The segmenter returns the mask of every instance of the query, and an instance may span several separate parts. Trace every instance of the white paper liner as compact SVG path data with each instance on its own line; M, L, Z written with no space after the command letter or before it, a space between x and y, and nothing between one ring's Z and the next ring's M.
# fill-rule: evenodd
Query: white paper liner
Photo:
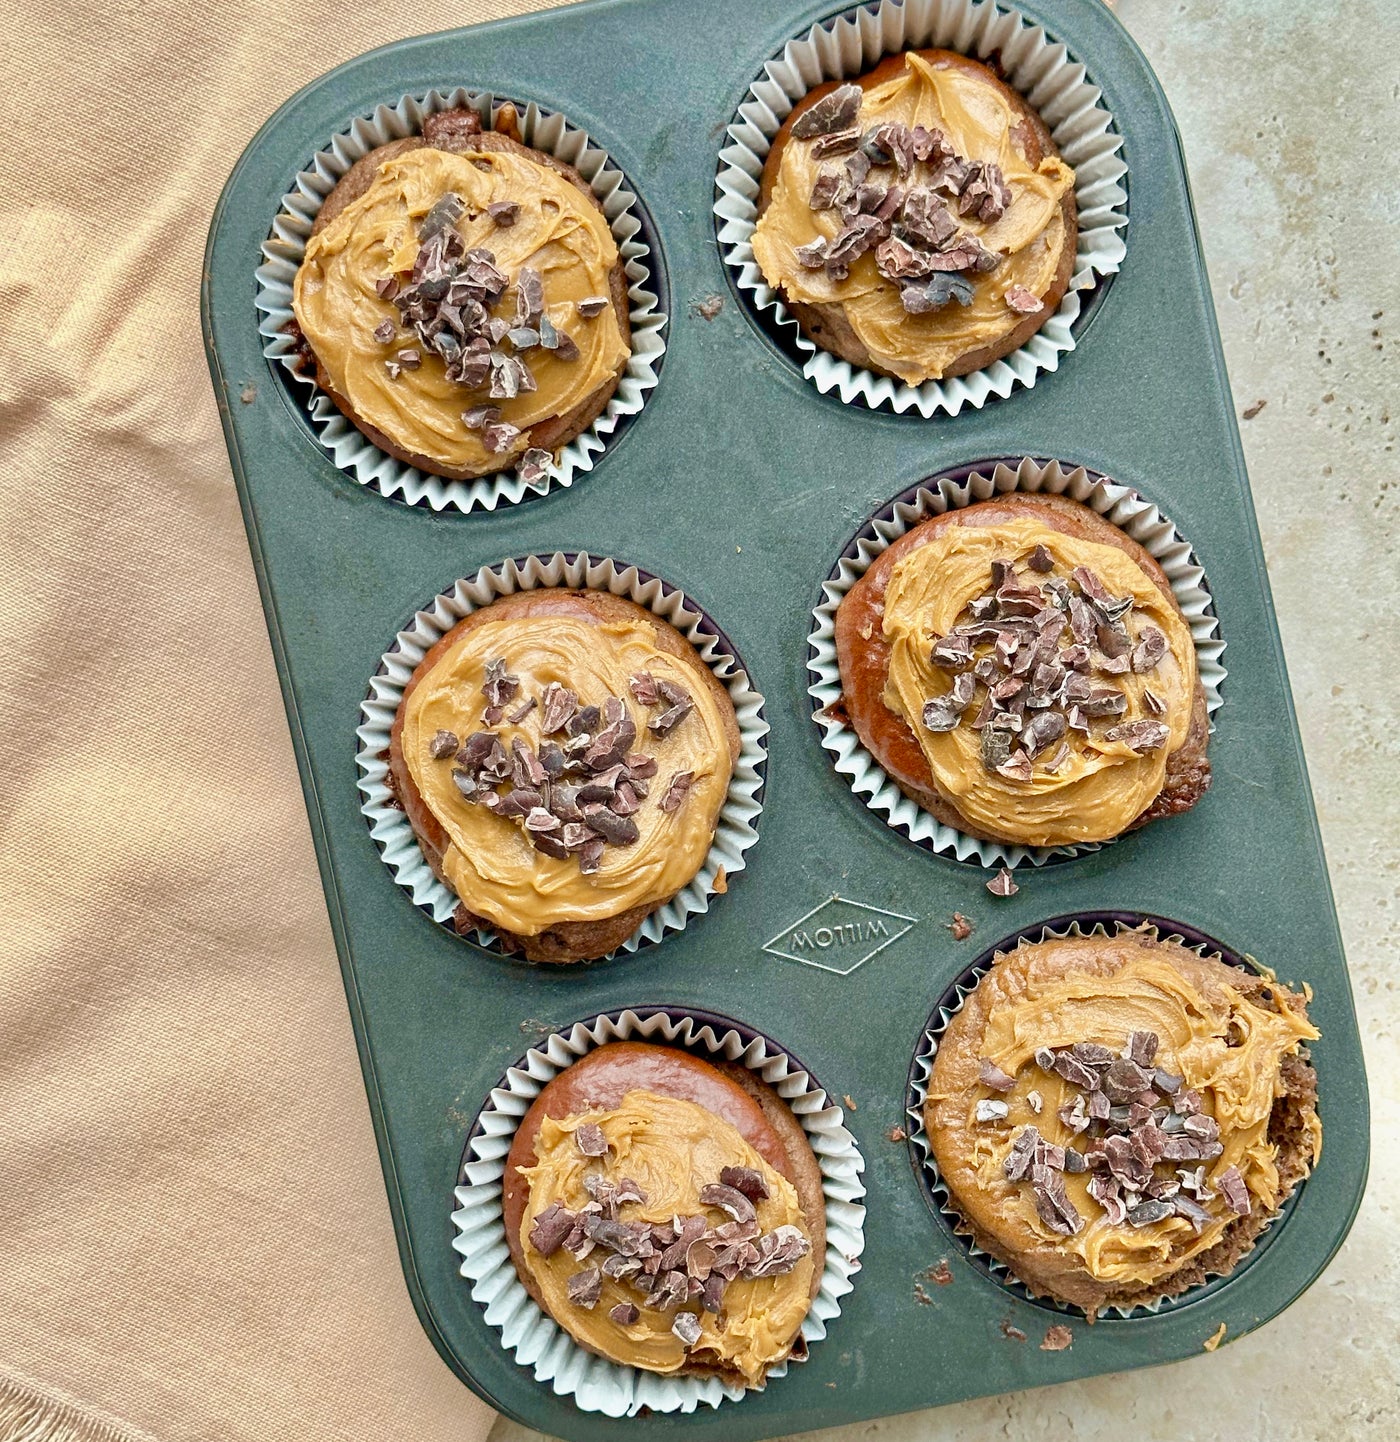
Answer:
M919 1157L923 1177L939 1209L961 1242L1001 1286L1042 1307L1082 1318L1082 1310L1028 1288L1005 1263L985 1252L974 1240L972 1229L963 1217L937 1167L926 1130L923 1113L939 1038L998 956L1014 951L1015 945L996 949L993 961L975 968L953 988L954 1004L939 1006L921 1038L912 1071L906 1112L908 1139ZM1171 1297L1162 1297L1131 1307L1109 1307L1099 1314L1127 1318L1150 1316L1195 1301L1214 1278L1237 1274L1256 1254L1270 1229L1287 1214L1305 1181L1299 1182L1245 1253L1229 1270L1207 1273L1208 1280ZM1194 943L1180 934L1149 924L1136 927L1116 921L1113 934L1139 930L1156 940L1177 942L1201 957L1237 964L1204 942ZM1096 922L1086 930L1076 920L1058 930L1046 925L1037 936L1024 939L1036 941L1111 934L1104 922Z
M720 246L740 288L758 313L770 313L805 358L802 373L824 393L930 417L941 411L954 416L965 406L980 408L991 396L1005 398L1017 384L1032 387L1041 371L1053 371L1076 343L1072 328L1081 313L1081 293L1119 269L1126 251L1122 232L1128 221L1122 141L1096 87L1066 47L1020 14L984 0L883 0L814 26L764 65L764 76L755 81L727 133L730 143L721 151L715 208ZM759 268L751 247L763 166L781 124L798 100L823 81L859 77L888 55L933 46L984 60L996 52L1007 80L1042 117L1066 162L1075 169L1079 232L1073 276L1057 312L1021 348L977 372L915 386L850 364L810 342Z
M653 1011L605 1014L548 1037L507 1072L480 1115L469 1146L451 1220L458 1231L451 1245L462 1255L461 1274L473 1282L472 1297L484 1305L486 1322L500 1331L503 1346L558 1395L571 1398L580 1409L617 1417L634 1415L644 1407L654 1412L685 1412L743 1398L744 1390L714 1378L668 1377L607 1361L584 1350L528 1296L510 1260L501 1207L505 1159L520 1121L546 1083L590 1050L611 1041L633 1038L672 1044L748 1067L788 1103L803 1128L820 1167L825 1200L826 1256L820 1287L800 1330L809 1348L823 1339L851 1286L864 1245L863 1160L841 1110L799 1065L760 1033L747 1040L721 1018L697 1018L675 1008ZM770 1371L770 1380L786 1375L787 1361Z
M259 329L268 361L282 366L295 385L305 388L313 433L339 469L363 485L413 504L424 503L436 511L487 509L570 484L591 470L622 418L636 414L657 382L666 321L651 286L650 253L623 174L585 132L532 103L517 107L523 143L575 167L602 206L622 258L629 291L632 355L612 397L593 425L560 450L544 479L528 485L515 469L468 481L450 480L414 468L380 450L315 386L314 369L298 370L299 357L285 328L292 319L292 288L311 230L327 195L355 161L379 145L421 132L424 117L461 106L474 110L488 129L505 98L461 88L405 97L358 119L316 155L283 199L270 236L261 246L264 262L256 271Z
M1013 469L1000 461L972 472L965 481L933 477L908 500L895 503L890 519L876 518L860 531L855 558L842 558L834 576L822 585L822 603L814 610L815 628L809 637L810 696L815 700L814 718L822 733L822 743L855 793L891 826L931 849L990 866L1042 865L1053 857L1071 856L1099 849L1099 844L1037 848L980 840L941 823L900 790L860 740L854 728L832 717L826 710L843 695L834 638L835 612L851 587L890 544L927 518L1011 491L1062 495L1084 504L1134 538L1161 565L1192 634L1208 713L1212 718L1222 703L1220 688L1226 674L1222 661L1224 647L1203 571L1189 546L1159 509L1130 488L1079 467L1025 458Z
M548 587L586 588L625 597L652 611L686 637L729 693L740 731L740 752L710 850L695 877L672 899L653 910L618 951L629 952L685 926L690 916L706 912L720 871L729 879L745 868L745 852L755 843L769 726L762 714L763 700L740 663L715 630L713 622L679 590L637 568L586 553L557 553L505 561L461 580L418 613L383 657L361 709L362 723L357 729L362 813L369 819L372 837L395 879L436 922L449 925L460 899L435 876L402 809L395 804L388 777L390 733L406 684L428 650L465 616L505 594ZM472 934L483 947L496 946L495 932L482 928Z

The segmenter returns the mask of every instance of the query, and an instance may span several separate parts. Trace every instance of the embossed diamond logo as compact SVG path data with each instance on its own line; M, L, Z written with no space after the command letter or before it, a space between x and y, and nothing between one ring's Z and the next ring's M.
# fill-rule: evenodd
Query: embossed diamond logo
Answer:
M848 975L908 932L916 923L917 919L833 895L787 927L763 946L762 950L778 957L841 975Z

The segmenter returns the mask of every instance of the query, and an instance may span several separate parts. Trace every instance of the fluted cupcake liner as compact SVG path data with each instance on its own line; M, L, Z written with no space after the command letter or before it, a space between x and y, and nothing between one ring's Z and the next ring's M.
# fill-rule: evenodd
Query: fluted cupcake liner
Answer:
M891 501L858 532L824 584L809 643L810 694L823 745L855 793L890 825L928 848L987 866L1040 865L1054 857L1071 856L1099 849L1099 843L1054 847L1031 847L981 840L943 824L902 792L860 740L854 728L829 713L843 693L834 637L836 611L848 591L890 544L928 518L1009 492L1058 494L1084 504L1138 542L1161 566L1193 637L1208 714L1213 717L1222 704L1224 644L1203 571L1189 545L1159 509L1130 488L1079 465L1027 458L1016 461L989 461L925 481Z
M692 1412L699 1406L740 1400L746 1392L712 1377L670 1377L614 1363L584 1350L528 1296L510 1259L501 1207L505 1162L517 1128L535 1098L554 1076L598 1046L627 1038L675 1045L700 1056L744 1065L770 1086L793 1110L819 1163L824 1193L827 1248L820 1288L800 1328L808 1348L821 1341L850 1289L864 1245L863 1159L841 1111L799 1063L766 1035L728 1018L671 1007L641 1007L597 1016L550 1035L505 1073L478 1115L468 1141L455 1198L453 1247L461 1256L460 1274L472 1281L472 1297L484 1306L486 1322L500 1332L502 1345L558 1395L571 1398L580 1409L616 1417L634 1415L644 1407L653 1412ZM770 1381L786 1375L786 1361L769 1373Z
M1138 929L1155 940L1178 942L1198 955L1246 970L1270 974L1251 959L1241 956L1193 929L1158 918L1087 914L1034 925L1004 939L964 972L932 1013L918 1043L909 1075L906 1109L906 1132L919 1162L921 1179L940 1213L969 1254L1006 1290L1039 1306L1083 1319L1079 1309L1029 1289L1005 1263L987 1253L975 1242L973 1230L963 1216L937 1166L924 1122L924 1108L938 1043L951 1020L995 962L1024 942L1036 943L1073 937L1110 935ZM1226 1272L1210 1272L1207 1280L1172 1297L1160 1297L1138 1306L1105 1308L1106 1313L1121 1319L1147 1317L1194 1302L1217 1277L1238 1274L1258 1253L1273 1227L1289 1214L1300 1183L1245 1254Z
M591 589L630 599L666 621L689 640L702 660L728 690L740 730L740 751L710 850L697 874L675 897L654 909L619 950L626 953L684 927L691 916L707 911L711 900L745 865L745 854L756 840L769 726L763 715L764 702L721 629L679 589L634 566L584 553L557 553L508 560L460 580L417 614L382 658L362 707L357 758L362 806L374 841L397 883L438 923L449 925L460 899L433 873L391 788L388 763L391 729L409 678L432 646L467 615L500 597L522 591L553 587ZM494 932L483 928L473 933L480 946L498 947Z
M314 224L326 197L355 162L380 145L421 132L425 117L446 110L465 107L477 112L486 130L507 98L460 88L401 98L357 119L315 156L283 199L256 272L256 302L264 355L305 392L312 430L337 467L359 483L405 502L461 511L489 510L556 487L566 487L591 470L624 417L637 414L657 382L667 317L658 309L649 250L626 177L587 133L531 102L517 107L523 143L571 165L582 176L601 205L619 249L628 286L632 354L611 400L590 427L560 450L543 479L528 483L515 468L472 480L450 480L415 468L377 448L316 386L314 368L301 368L301 357L290 334L293 283Z
M1007 397L1017 385L1032 387L1042 371L1053 371L1077 343L1072 329L1082 310L1082 294L1119 269L1125 254L1123 231L1128 222L1122 139L1098 89L1064 44L1022 15L985 0L881 0L819 24L790 41L753 84L727 132L729 142L721 152L714 211L720 244L740 290L759 315L770 315L803 356L803 374L825 394L926 417L984 405L992 397ZM1055 314L1020 349L974 373L915 386L850 364L811 342L755 262L751 246L764 164L784 119L803 96L824 81L852 79L870 71L884 56L933 46L983 60L995 57L1006 79L1042 117L1064 159L1075 171L1079 229L1074 271L1066 294Z

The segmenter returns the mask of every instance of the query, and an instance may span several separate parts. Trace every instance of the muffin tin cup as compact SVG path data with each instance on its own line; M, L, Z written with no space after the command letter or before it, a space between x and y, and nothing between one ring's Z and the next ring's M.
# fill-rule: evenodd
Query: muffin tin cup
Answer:
M676 896L655 908L618 951L627 953L685 927L690 917L707 911L711 901L745 865L745 854L756 841L769 727L763 715L764 703L723 631L681 591L635 566L582 553L557 552L505 561L464 578L418 613L382 658L361 710L357 759L363 813L386 866L416 904L440 924L449 925L460 900L433 872L390 786L388 761L391 729L408 680L429 649L467 615L502 596L541 588L564 587L595 590L631 599L682 633L729 693L740 731L740 752L709 852L698 872ZM498 947L494 932L483 928L472 934L482 947Z
M1271 976L1265 968L1189 926L1157 917L1107 912L1060 918L1025 928L990 948L960 975L934 1010L920 1038L910 1069L906 1113L909 1144L917 1158L919 1175L934 1206L969 1254L993 1279L1011 1293L1044 1308L1084 1320L1081 1310L1029 1289L1006 1264L980 1248L936 1165L924 1121L924 1106L939 1041L950 1022L997 959L1022 944L1142 930L1154 939L1180 942L1198 955ZM1208 1273L1208 1280L1178 1294L1128 1308L1112 1306L1099 1315L1122 1319L1145 1318L1196 1301L1217 1277L1237 1276L1258 1254L1273 1235L1277 1223L1287 1215L1305 1180L1285 1199L1278 1212L1231 1270Z
M667 316L660 311L651 253L627 178L587 133L531 102L517 107L523 143L574 167L601 205L619 249L628 286L632 353L615 391L599 418L560 450L544 478L531 484L514 469L471 480L450 480L408 465L380 449L350 421L315 383L314 369L302 369L300 354L287 328L293 319L292 289L313 225L327 196L350 167L372 148L421 132L425 117L452 108L475 110L487 130L508 97L460 88L401 97L394 105L380 104L370 116L361 116L316 155L283 198L256 272L256 304L265 357L303 391L315 439L339 469L360 484L412 504L425 504L435 511L490 509L568 485L591 470L623 419L638 413L658 380Z
M475 1119L464 1154L452 1217L461 1274L472 1282L472 1297L484 1306L486 1322L500 1333L501 1344L542 1383L583 1410L615 1417L632 1416L644 1408L654 1412L683 1412L743 1399L745 1391L712 1377L668 1377L608 1361L583 1349L529 1297L510 1259L502 1212L504 1164L518 1126L535 1098L552 1078L592 1050L609 1042L631 1039L678 1046L698 1056L743 1064L787 1102L805 1131L822 1173L827 1235L826 1259L819 1291L802 1325L801 1337L809 1348L822 1340L851 1288L864 1246L863 1159L840 1108L793 1057L763 1033L725 1017L684 1008L640 1007L604 1013L551 1034L506 1072ZM785 1376L786 1361L769 1373L770 1382Z
M714 211L719 241L740 291L759 317L770 317L803 358L802 373L822 392L852 402L930 417L983 406L992 397L1006 398L1017 385L1032 387L1041 372L1057 370L1063 356L1075 348L1074 326L1082 311L1082 294L1119 270L1125 254L1124 230L1128 221L1122 139L1098 89L1066 47L1026 17L984 0L885 0L813 26L766 63L727 130L729 143L721 152ZM810 341L754 259L751 243L764 164L784 119L803 96L824 81L857 78L892 53L931 47L949 49L977 59L998 61L1006 80L1040 114L1065 160L1075 169L1079 224L1075 264L1069 287L1054 316L1019 349L976 372L916 386L851 364Z
M1222 705L1221 687L1226 675L1222 660L1224 649L1205 576L1191 548L1160 510L1133 490L1085 467L1028 458L979 462L929 479L901 494L879 512L854 537L823 586L821 603L813 612L815 627L809 636L810 694L823 745L857 796L892 826L927 848L986 866L1041 865L1055 857L1070 857L1099 849L1106 842L1055 847L1033 847L981 840L941 823L900 790L859 738L853 726L829 714L843 693L834 637L836 613L844 596L888 546L926 519L1010 492L1061 495L1085 505L1135 539L1161 566L1193 636L1208 713L1212 718Z

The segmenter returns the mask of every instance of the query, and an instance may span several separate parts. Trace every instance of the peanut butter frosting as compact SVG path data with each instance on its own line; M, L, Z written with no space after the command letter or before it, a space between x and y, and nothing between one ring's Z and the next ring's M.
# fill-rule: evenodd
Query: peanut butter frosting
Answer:
M1271 1214L1282 1201L1276 1147L1268 1135L1274 1103L1285 1092L1281 1063L1319 1033L1306 1019L1301 999L1280 987L1260 990L1255 976L1232 982L1233 968L1138 932L1025 945L993 968L977 989L988 988L974 1022L961 1012L950 1023L935 1061L925 1116L938 1165L953 1186L955 1205L1010 1251L1027 1254L1057 1249L1107 1289L1153 1287L1215 1245L1232 1222L1255 1208ZM1094 1058L1094 1046L1125 1059L1134 1037L1156 1039L1141 1055L1161 1094L1157 1117L1180 1138L1197 1138L1195 1159L1160 1162L1157 1173L1166 1201L1150 1203L1166 1216L1139 1225L1143 1213L1112 1219L1095 1194L1106 1175L1082 1124L1084 1084L1073 1068L1077 1048L1101 1077L1105 1057ZM1011 1152L1031 1127L1048 1146L1089 1152L1092 1165L1077 1172L1055 1170L1079 1227L1072 1235L1042 1215L1032 1186L1008 1179L1018 1170ZM1320 1123L1309 1113L1313 1163L1321 1150ZM1173 1210L1171 1196L1187 1196L1187 1214ZM1172 1187L1172 1166L1177 1172L1187 1193Z
M516 615L465 629L419 681L404 702L401 745L413 782L450 839L441 863L448 881L472 912L513 933L531 937L560 922L602 920L668 899L694 878L710 847L733 770L725 722L715 698L684 662L657 647L653 628L643 620L594 623L577 616L554 614L543 616ZM602 706L607 698L620 698L636 727L636 748L656 761L650 797L629 819L638 834L632 843L606 846L596 870L584 872L575 856L550 856L533 846L521 818L504 817L462 794L450 755L431 755L432 742L442 731L461 738L486 726L488 667L501 660L519 682L514 701L539 700L551 685L570 689L582 705ZM648 728L648 714L631 693L631 678L642 673L686 691L694 706L664 736ZM546 706L537 703L515 724L499 717L492 729L509 755L518 740L536 753L545 745ZM661 805L675 778L688 772L689 782L673 810Z
M1183 744L1190 728L1198 676L1193 638L1176 605L1130 557L1116 547L1078 539L1029 517L994 526L947 526L895 564L886 592L883 631L892 648L883 702L906 720L927 761L936 787L975 828L1028 845L1044 846L1103 841L1118 835L1149 807L1163 787L1168 755ZM1054 569L1046 573L1022 572L1036 582L1069 579L1079 567L1088 568L1115 598L1132 598L1122 624L1133 652L1152 627L1165 638L1165 647L1151 669L1094 678L1098 692L1121 691L1127 704L1120 712L1063 733L1068 753L1056 770L1039 763L1025 780L984 765L982 733L972 725L977 709L968 709L950 730L930 730L923 720L929 701L949 696L954 675L933 661L933 644L966 620L966 607L986 591L992 563L1002 559L1022 568L1036 551ZM1130 732L1133 721L1155 718L1165 730L1165 743L1143 752ZM1107 739L1117 728L1129 728L1127 739Z
M959 217L959 226L1002 260L995 269L972 277L972 300L966 305L951 303L922 314L907 313L898 286L880 274L871 250L854 260L845 279L833 279L828 270L803 265L795 252L818 237L832 243L844 226L838 209L813 209L809 201L823 164L815 146L793 139L784 146L770 200L752 236L753 253L766 279L793 301L815 305L840 305L853 331L876 364L914 386L941 377L954 361L1009 334L1024 318L1006 299L1013 290L1043 298L1056 278L1065 249L1075 241L1065 224L1060 203L1076 182L1073 170L1058 156L1048 156L1032 167L1012 131L1023 121L991 78L910 52L900 75L863 92L858 124L865 129L889 122L941 131L961 158L998 165L1011 196L999 218L986 222L974 214ZM907 179L910 186L937 175L920 161Z
M503 468L528 447L528 427L572 411L622 368L629 353L611 303L585 317L576 310L578 301L607 297L618 251L606 219L590 199L564 177L518 153L494 150L456 154L424 146L383 162L367 190L310 239L295 280L293 306L298 323L338 394L350 402L356 414L408 451L455 470ZM399 317L377 286L385 277L411 271L420 248L418 225L444 194L459 196L465 208L456 226L468 250L481 247L509 277L528 266L543 279L545 315L576 344L578 355L535 348L527 353L536 388L490 402L519 434L499 451L488 451L481 430L464 426L463 411L487 397L447 379L443 359L427 352L418 368L395 375L384 364L394 352L375 336L376 328ZM493 218L487 208L496 205L514 217L509 224Z
M623 1223L668 1225L678 1218L705 1216L710 1228L724 1228L732 1220L724 1208L700 1200L725 1168L744 1168L761 1178L752 1207L762 1234L792 1228L806 1237L805 1219L794 1187L759 1155L732 1125L695 1103L641 1090L626 1093L616 1108L543 1121L535 1143L536 1166L520 1169L531 1189L520 1227L524 1259L548 1312L580 1342L613 1361L664 1374L676 1372L689 1362L736 1368L749 1385L759 1385L768 1369L787 1355L808 1310L815 1261L809 1245L788 1248L802 1254L776 1274L728 1281L718 1314L694 1301L681 1305L698 1318L698 1332L688 1347L675 1331L677 1310L638 1306L639 1290L604 1272L599 1293L584 1307L568 1284L580 1272L580 1260L564 1245L544 1256L531 1238L536 1220L554 1205L578 1214L599 1194L598 1179L634 1185L622 1195L640 1194L645 1200L625 1202L619 1214ZM603 1156L586 1155L577 1133L591 1124L601 1130ZM616 1306L635 1319L622 1324L610 1315ZM599 1250L586 1259L594 1263L607 1252Z

